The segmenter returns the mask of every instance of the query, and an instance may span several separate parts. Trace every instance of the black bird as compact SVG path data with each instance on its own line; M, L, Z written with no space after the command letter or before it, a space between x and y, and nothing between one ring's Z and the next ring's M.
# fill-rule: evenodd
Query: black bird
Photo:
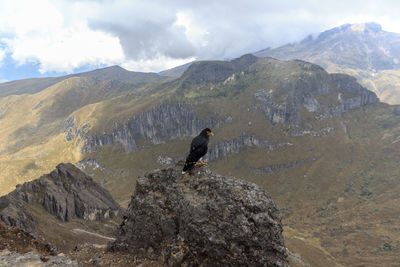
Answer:
M209 136L213 134L211 130L212 129L206 128L202 130L200 134L193 139L190 146L190 151L185 163L182 174L183 173L185 175L186 171L190 171L200 158L204 156L207 153L208 149ZM204 165L206 163L201 162L201 165Z

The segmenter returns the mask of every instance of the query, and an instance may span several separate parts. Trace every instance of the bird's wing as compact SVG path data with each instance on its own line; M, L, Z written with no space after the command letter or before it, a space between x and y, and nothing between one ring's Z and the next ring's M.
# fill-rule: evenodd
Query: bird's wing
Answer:
M191 144L190 151L191 152L193 152L201 148L206 145L207 145L207 140L204 138L200 136L198 136L194 138Z

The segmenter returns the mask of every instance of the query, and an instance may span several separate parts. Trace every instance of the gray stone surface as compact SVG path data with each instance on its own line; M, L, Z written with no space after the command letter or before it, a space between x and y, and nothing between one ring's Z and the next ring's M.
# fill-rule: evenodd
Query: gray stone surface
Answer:
M196 168L193 175L185 177L181 173L183 161L172 167L155 171L137 179L136 191L133 196L123 220L117 232L117 239L110 247L110 251L127 251L141 257L159 260L170 266L288 266L287 251L284 245L280 212L266 191L257 185L231 177L226 177L214 174L206 167Z
M0 266L26 267L31 266L51 267L66 266L76 267L81 266L77 262L70 259L64 256L45 256L33 251L24 254L20 254L16 252L11 252L6 249L1 251L0 252Z

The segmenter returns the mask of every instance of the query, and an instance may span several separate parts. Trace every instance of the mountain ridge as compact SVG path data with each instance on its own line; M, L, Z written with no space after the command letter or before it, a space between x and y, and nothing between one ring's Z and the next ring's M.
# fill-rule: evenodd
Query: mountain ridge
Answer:
M117 65L112 66L85 72L56 77L34 78L25 79L0 83L0 98L5 97L10 95L33 94L37 93L57 83L70 78L77 77L90 77L99 80L115 80L121 82L134 84L138 85L156 81L157 82L163 80L163 77L155 73L147 73L128 71Z
M384 31L380 25L376 23L362 23L358 24L346 24L323 32L314 37L311 35L297 43L288 44L272 49L266 49L253 53L258 56L268 56L283 60L301 59L307 61L320 65L330 72L340 72L349 74L356 77L363 85L378 94L382 101L394 104L399 104L400 86L398 78L393 77L400 72L400 34L388 32Z

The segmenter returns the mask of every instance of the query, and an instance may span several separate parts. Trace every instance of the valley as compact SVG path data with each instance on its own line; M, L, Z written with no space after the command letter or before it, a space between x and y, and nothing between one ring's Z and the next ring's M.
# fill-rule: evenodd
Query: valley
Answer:
M190 140L205 127L211 127L216 135L211 138L208 157L210 169L222 175L233 176L258 184L268 191L282 213L286 245L298 260L292 266L336 266L393 266L400 251L399 183L400 135L400 107L380 102L375 94L358 84L355 78L342 74L330 74L317 65L298 60L288 61L246 55L231 61L194 61L179 78L156 78L137 84L128 78L118 79L125 71L113 68L109 77L102 71L101 77L70 77L32 94L10 95L0 98L0 131L2 140L0 147L0 183L1 195L12 191L16 185L36 178L51 171L61 162L70 162L75 164L107 189L122 207L127 208L138 176L182 159L188 151ZM81 228L71 224L71 229Z

